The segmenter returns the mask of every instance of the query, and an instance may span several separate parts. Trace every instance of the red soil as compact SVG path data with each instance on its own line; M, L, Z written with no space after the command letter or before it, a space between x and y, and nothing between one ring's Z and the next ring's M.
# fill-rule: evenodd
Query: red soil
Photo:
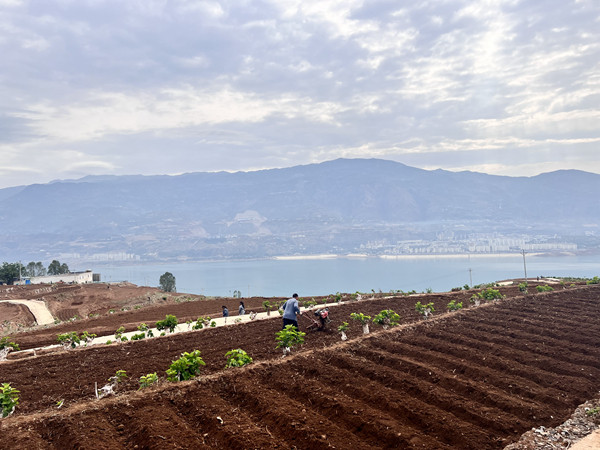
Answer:
M372 448L501 449L533 426L556 426L567 418L575 407L596 394L600 380L598 318L600 288L588 287L506 300L416 323L415 301L434 301L438 311L452 299L470 294L430 295L424 299L401 297L348 304L331 309L335 325L349 320L350 312L376 313L388 307L401 314L405 326L362 337L359 325L351 322L350 341L342 344L336 331L309 334L300 354L281 360L273 338L281 323L279 318L110 346L94 347L0 363L0 380L22 391L17 415L1 422L0 448L20 449L131 448ZM139 376L157 371L159 377L181 352L199 349L207 365L199 381L160 385L134 394ZM93 401L94 381L101 385L120 368L127 371L132 380L122 384L118 398ZM240 347L261 363L242 369L223 371L225 351ZM63 398L67 407L59 411L53 405Z

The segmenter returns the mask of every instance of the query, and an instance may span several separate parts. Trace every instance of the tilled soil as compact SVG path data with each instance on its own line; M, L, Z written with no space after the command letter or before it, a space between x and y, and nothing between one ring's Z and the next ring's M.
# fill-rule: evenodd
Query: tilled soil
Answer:
M274 349L274 333L282 326L279 318L104 347L96 347L0 363L0 382L9 382L23 393L16 416L1 421L0 448L22 449L37 448L57 449L94 448L118 449L167 448L307 448L356 448L500 449L534 426L554 427L568 418L575 407L594 396L600 381L598 314L600 290L597 286L510 299L416 323L415 298L363 301L331 309L335 322L348 321L350 312L373 314L389 307L400 313L406 325L362 338L359 325L351 323L350 342L340 343L336 332L309 334L302 352L281 361L279 350ZM94 381L101 385L119 369L127 370L132 379L155 371L162 377L172 358L192 349L200 349L207 365L200 380L175 384L165 384L136 393L137 382L125 382L118 398L84 402L92 398ZM223 370L225 351L239 347L261 362L244 369ZM444 305L455 296L439 296L434 301ZM64 398L66 407L56 411L55 403Z

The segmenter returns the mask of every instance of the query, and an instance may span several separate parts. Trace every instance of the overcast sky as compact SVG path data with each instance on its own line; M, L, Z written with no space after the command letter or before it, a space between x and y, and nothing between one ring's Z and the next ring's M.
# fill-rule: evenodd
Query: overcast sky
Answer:
M163 0L0 0L0 188L95 174L174 174L197 171L231 171L293 166L339 158L384 158L427 169L469 170L520 177L566 168L600 172L600 2L596 0L412 0L408 1L246 0L227 1Z

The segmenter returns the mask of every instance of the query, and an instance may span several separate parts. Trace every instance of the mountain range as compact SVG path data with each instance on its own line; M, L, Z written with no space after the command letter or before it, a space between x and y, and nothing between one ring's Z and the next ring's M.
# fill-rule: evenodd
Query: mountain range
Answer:
M188 173L176 176L96 176L9 188L0 190L0 252L12 256L21 254L46 256L58 252L96 253L122 251L168 258L186 256L193 258L250 257L323 250L347 241L365 240L370 237L410 238L423 231L461 224L473 232L482 227L488 230L498 228L560 230L600 224L600 175L581 171L562 170L531 177L497 176L471 172L428 171L380 159L339 159L324 163L249 172ZM220 249L231 245L246 249L237 254ZM311 242L321 242L313 249Z

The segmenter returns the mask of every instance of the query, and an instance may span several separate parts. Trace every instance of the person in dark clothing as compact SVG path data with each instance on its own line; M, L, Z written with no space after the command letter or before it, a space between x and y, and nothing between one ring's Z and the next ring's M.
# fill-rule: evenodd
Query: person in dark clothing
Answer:
M223 312L223 317L227 317L229 316L229 312L226 306L224 305L222 306Z
M283 329L288 325L292 325L299 331L297 319L297 315L303 315L299 308L298 303L298 294L294 292L292 298L288 299L282 307L284 311L283 318Z
M245 306L242 300L241 302L240 300L239 313L240 316L245 314Z

